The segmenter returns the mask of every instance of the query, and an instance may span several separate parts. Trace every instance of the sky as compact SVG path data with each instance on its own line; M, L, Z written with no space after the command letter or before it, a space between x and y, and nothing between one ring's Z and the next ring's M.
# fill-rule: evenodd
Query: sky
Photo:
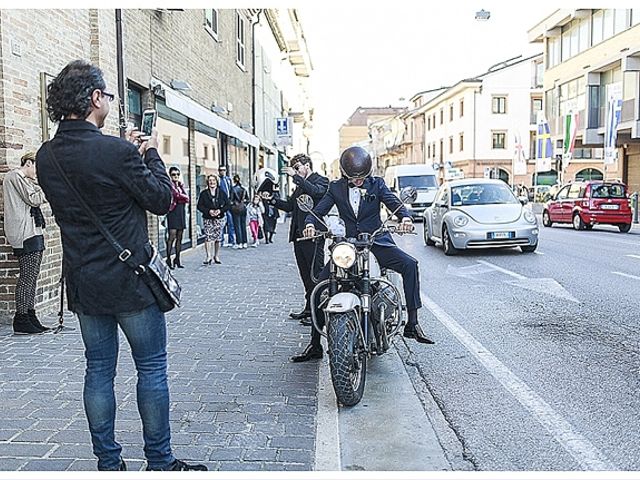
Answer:
M312 80L312 99L315 109L311 152L320 152L328 164L338 157L338 129L358 107L404 106L415 93L444 85L451 85L462 79L482 73L496 63L520 55L528 56L542 51L542 44L528 44L527 31L556 9L549 1L547 7L533 2L496 2L462 1L434 2L397 0L376 3L345 2L341 8L321 8L319 3L307 2L297 7L313 65ZM475 13L483 9L491 13L488 21L475 20Z

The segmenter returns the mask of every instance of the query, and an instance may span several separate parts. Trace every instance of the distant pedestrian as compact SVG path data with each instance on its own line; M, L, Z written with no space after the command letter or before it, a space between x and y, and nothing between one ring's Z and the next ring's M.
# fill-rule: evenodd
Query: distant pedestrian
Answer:
M166 217L168 233L166 251L167 263L170 268L184 268L181 263L180 256L182 244L183 233L186 227L185 211L185 207L189 202L189 197L181 180L181 173L178 167L170 167L169 172L172 182L171 191L172 189L172 200L169 212ZM172 264L171 253L174 242L176 254Z
M227 170L224 165L220 165L218 170L219 176L219 185L221 189L230 200L233 185L231 178L227 174ZM225 221L224 231L227 235L227 239L224 246L231 247L235 244L235 232L232 212L228 209L225 214L226 222Z
M36 179L36 158L34 152L29 152L21 157L20 167L9 172L5 175L3 183L4 205L4 227L7 240L12 247L14 255L18 258L19 274L16 285L15 296L16 312L13 319L13 329L15 334L20 335L40 334L51 329L40 323L35 311L36 286L45 247L43 232L45 221L40 206L46 202L45 196Z
M222 264L219 256L220 248L223 238L223 232L226 222L226 214L230 206L228 197L218 185L218 177L210 174L207 178L207 188L200 193L198 201L197 208L203 215L203 219L205 239L205 256L204 265L210 265L213 261L217 264Z
M255 194L253 197L252 202L248 205L247 210L247 214L249 222L249 225L253 240L252 247L257 247L259 243L259 230L262 226L263 222L263 214L265 210L259 195Z
M189 464L175 458L171 450L170 401L167 374L167 333L165 316L158 306L155 296L143 278L130 264L143 265L149 261L153 252L148 236L147 211L159 216L168 213L171 202L171 181L157 150L157 129L153 129L150 138L137 146L137 137L141 132L129 135L129 141L102 133L115 94L109 93L101 69L85 61L77 60L68 64L49 84L46 101L49 118L59 124L54 138L37 152L38 177L61 231L63 250L63 270L67 286L67 299L70 310L77 314L85 349L86 365L83 398L94 453L98 458L98 470L126 470L121 446L115 439L116 400L114 388L120 342L119 328L123 331L130 348L137 373L136 395L148 470L207 470L206 466ZM79 202L75 190L93 213L127 250L129 263L125 262ZM75 188L70 190L64 178Z
M247 248L247 210L246 205L248 201L248 194L246 189L242 186L240 178L238 174L234 174L233 179L234 185L232 189L230 198L231 204L231 210L233 217L234 226L236 241L234 248Z

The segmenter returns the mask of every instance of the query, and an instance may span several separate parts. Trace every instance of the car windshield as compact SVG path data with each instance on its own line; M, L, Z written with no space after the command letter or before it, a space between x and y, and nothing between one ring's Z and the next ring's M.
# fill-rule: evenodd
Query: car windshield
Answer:
M437 188L437 184L436 179L434 175L422 175L418 176L402 176L398 178L398 183L400 189L410 186L414 187L418 190L424 190L433 188Z
M509 187L505 184L477 184L454 187L452 187L451 205L456 206L467 206L496 204L519 204L519 200L515 196Z
M619 184L603 184L601 185L593 185L591 195L592 198L626 198L625 187Z

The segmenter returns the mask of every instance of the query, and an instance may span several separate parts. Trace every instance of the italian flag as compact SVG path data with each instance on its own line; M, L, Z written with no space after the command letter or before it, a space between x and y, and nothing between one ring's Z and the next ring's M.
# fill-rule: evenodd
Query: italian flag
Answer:
M564 129L563 154L563 163L566 165L571 158L574 147L577 134L577 115L575 112L571 112L565 116Z

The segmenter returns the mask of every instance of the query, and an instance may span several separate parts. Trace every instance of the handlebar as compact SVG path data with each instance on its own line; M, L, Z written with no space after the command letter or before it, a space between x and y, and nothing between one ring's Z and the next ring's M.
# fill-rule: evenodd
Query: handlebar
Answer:
M397 231L397 226L393 225L387 225L370 235L372 239L383 233L387 231L390 233L396 234L401 236L406 234L407 235L417 235L414 226L414 231L408 232L401 232ZM329 238L333 236L332 232L328 231L322 231L310 237L302 237L295 240L296 242L303 241L314 240L320 238Z

